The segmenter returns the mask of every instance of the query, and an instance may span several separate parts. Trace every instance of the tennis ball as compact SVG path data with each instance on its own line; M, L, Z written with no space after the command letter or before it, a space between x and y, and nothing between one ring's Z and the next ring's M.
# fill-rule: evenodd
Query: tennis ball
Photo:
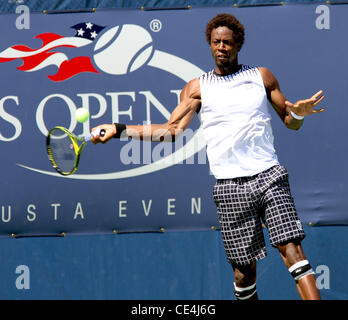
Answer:
M147 31L147 30L137 25L129 24L123 24L125 25L113 27L101 35L94 48L94 61L98 68L106 73L114 75L123 75L136 70L146 63L150 57L153 50L151 35Z
M78 122L82 123L88 120L89 116L89 111L85 108L78 108L75 113L75 117Z

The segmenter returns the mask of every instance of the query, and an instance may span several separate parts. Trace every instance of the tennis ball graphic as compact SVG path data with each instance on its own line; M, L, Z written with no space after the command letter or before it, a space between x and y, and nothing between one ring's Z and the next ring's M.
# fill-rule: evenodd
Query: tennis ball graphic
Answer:
M98 67L100 69L106 73L114 75L123 75L136 70L146 63L150 57L153 49L152 44L152 37L147 31L147 30L137 25L129 24L123 24L125 25L113 27L101 35L94 48L95 53L94 58L95 63Z

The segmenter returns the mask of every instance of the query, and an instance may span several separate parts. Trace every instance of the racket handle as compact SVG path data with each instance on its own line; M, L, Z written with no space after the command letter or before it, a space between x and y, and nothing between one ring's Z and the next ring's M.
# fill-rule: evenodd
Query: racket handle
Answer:
M106 132L106 130L105 129L101 129L99 132L99 135L97 130L94 131L90 134L84 137L84 140L87 142L91 140L93 136L94 137L98 135L102 137L104 137L104 136Z

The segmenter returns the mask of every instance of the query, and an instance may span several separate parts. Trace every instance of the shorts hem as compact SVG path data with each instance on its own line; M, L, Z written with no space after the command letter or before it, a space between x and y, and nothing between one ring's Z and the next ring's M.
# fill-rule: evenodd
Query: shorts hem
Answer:
M237 259L239 258L233 259L227 258L228 262L232 265L246 265L250 264L255 261L257 261L263 259L267 257L267 252L265 248L264 250L263 250L255 256L248 259L247 259L243 257L242 259Z
M279 241L272 243L271 244L272 247L277 248L277 246L282 245L283 245L294 240L298 240L299 242L303 242L302 241L305 237L305 235L297 235L299 236L288 237L290 238L283 239L280 241Z

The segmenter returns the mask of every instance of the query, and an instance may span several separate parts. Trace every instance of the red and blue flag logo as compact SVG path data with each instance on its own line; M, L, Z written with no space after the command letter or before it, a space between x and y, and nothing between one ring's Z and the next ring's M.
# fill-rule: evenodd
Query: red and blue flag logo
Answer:
M74 36L64 36L54 33L42 33L36 36L37 39L41 39L42 43L41 47L34 49L24 45L14 45L0 52L0 63L3 63L18 59L22 60L23 64L16 69L27 72L32 72L40 70L52 65L57 66L58 72L53 75L48 75L48 78L53 81L64 81L80 73L85 72L100 73L93 65L89 56L79 56L69 59L68 55L58 50L64 47L77 48L87 46L91 44L97 38L99 34L105 27L94 24L90 22L76 24L72 27L76 32Z

